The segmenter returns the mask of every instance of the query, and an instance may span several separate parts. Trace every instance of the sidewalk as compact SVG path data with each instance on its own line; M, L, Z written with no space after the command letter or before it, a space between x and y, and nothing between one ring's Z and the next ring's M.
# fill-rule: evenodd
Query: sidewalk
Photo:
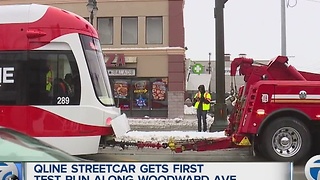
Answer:
M153 118L147 119L129 119L130 127L131 127L131 131L197 131L197 122L196 115L192 114L185 114L183 120L182 118L168 119L151 119ZM209 128L213 122L213 118L210 116L207 117L208 128L209 130Z

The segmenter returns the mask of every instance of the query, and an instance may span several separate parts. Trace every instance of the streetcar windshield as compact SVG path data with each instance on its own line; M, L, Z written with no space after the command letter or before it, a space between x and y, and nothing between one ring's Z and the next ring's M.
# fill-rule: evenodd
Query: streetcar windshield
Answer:
M89 70L90 76L93 83L94 88L96 95L102 104L106 105L115 105L112 93L109 79L104 61L104 59L99 41L98 39L88 36L84 35L80 35L80 37L86 58L87 63Z

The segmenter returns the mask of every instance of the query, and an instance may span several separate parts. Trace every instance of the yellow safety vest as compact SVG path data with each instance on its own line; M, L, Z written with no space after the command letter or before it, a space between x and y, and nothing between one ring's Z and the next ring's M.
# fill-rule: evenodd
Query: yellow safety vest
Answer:
M202 106L202 110L209 110L210 108L210 103L208 104L203 102ZM206 92L204 94L204 98L208 100L209 102L211 101L211 97L210 93ZM195 94L194 98L201 98L201 93L199 92ZM194 106L197 110L200 102L198 101L197 101Z
M53 80L52 75L52 71L50 70L46 75L46 89L47 91L51 91L52 85L52 78Z

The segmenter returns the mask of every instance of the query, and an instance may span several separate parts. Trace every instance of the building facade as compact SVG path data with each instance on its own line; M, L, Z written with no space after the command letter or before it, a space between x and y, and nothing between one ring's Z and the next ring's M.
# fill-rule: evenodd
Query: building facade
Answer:
M184 113L185 73L185 51L183 14L184 0L125 0L121 1L115 0L98 0L97 4L98 10L92 19L92 23L98 31L108 73L110 77L116 103L128 117L167 117L171 118L182 117ZM1 0L0 5L13 4L23 4L32 3L52 5L75 13L91 21L90 14L87 9L88 0L48 0L44 1L36 0Z

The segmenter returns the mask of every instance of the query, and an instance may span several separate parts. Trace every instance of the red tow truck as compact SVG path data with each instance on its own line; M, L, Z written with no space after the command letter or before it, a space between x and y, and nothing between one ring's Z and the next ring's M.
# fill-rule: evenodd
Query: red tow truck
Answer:
M231 76L234 80L238 67L240 75L244 76L245 84L237 90L236 87L232 88L232 98L229 98L235 103L233 110L228 118L228 126L225 130L226 137L206 139L171 140L167 143L157 143L139 142L129 144L130 146L136 146L139 148L149 147L156 148L169 148L176 153L180 153L184 151L206 151L233 148L248 147L253 154L259 154L272 161L279 161L298 162L308 158L311 154L312 150L319 148L317 138L320 133L320 74L300 71L296 69L288 63L288 58L284 56L279 56L271 60L266 64L262 64L249 58L240 57L233 60L231 64ZM120 146L125 146L129 143L120 142ZM233 87L234 82L230 81Z
M238 90L234 89L234 97L236 101L234 109L228 119L229 123L225 131L226 137L216 139L196 140L192 140L177 142L169 142L168 145L173 151L180 152L188 150L199 151L203 151L242 147L251 147L253 154L259 154L273 161L286 161L297 162L307 158L310 154L316 139L316 134L319 130L320 114L320 74L300 71L296 69L288 63L288 58L284 56L279 56L271 60L267 64L263 64L256 62L252 59L241 57L234 59L231 64L231 76L234 77L238 68L240 75L244 76L245 85L241 86Z

